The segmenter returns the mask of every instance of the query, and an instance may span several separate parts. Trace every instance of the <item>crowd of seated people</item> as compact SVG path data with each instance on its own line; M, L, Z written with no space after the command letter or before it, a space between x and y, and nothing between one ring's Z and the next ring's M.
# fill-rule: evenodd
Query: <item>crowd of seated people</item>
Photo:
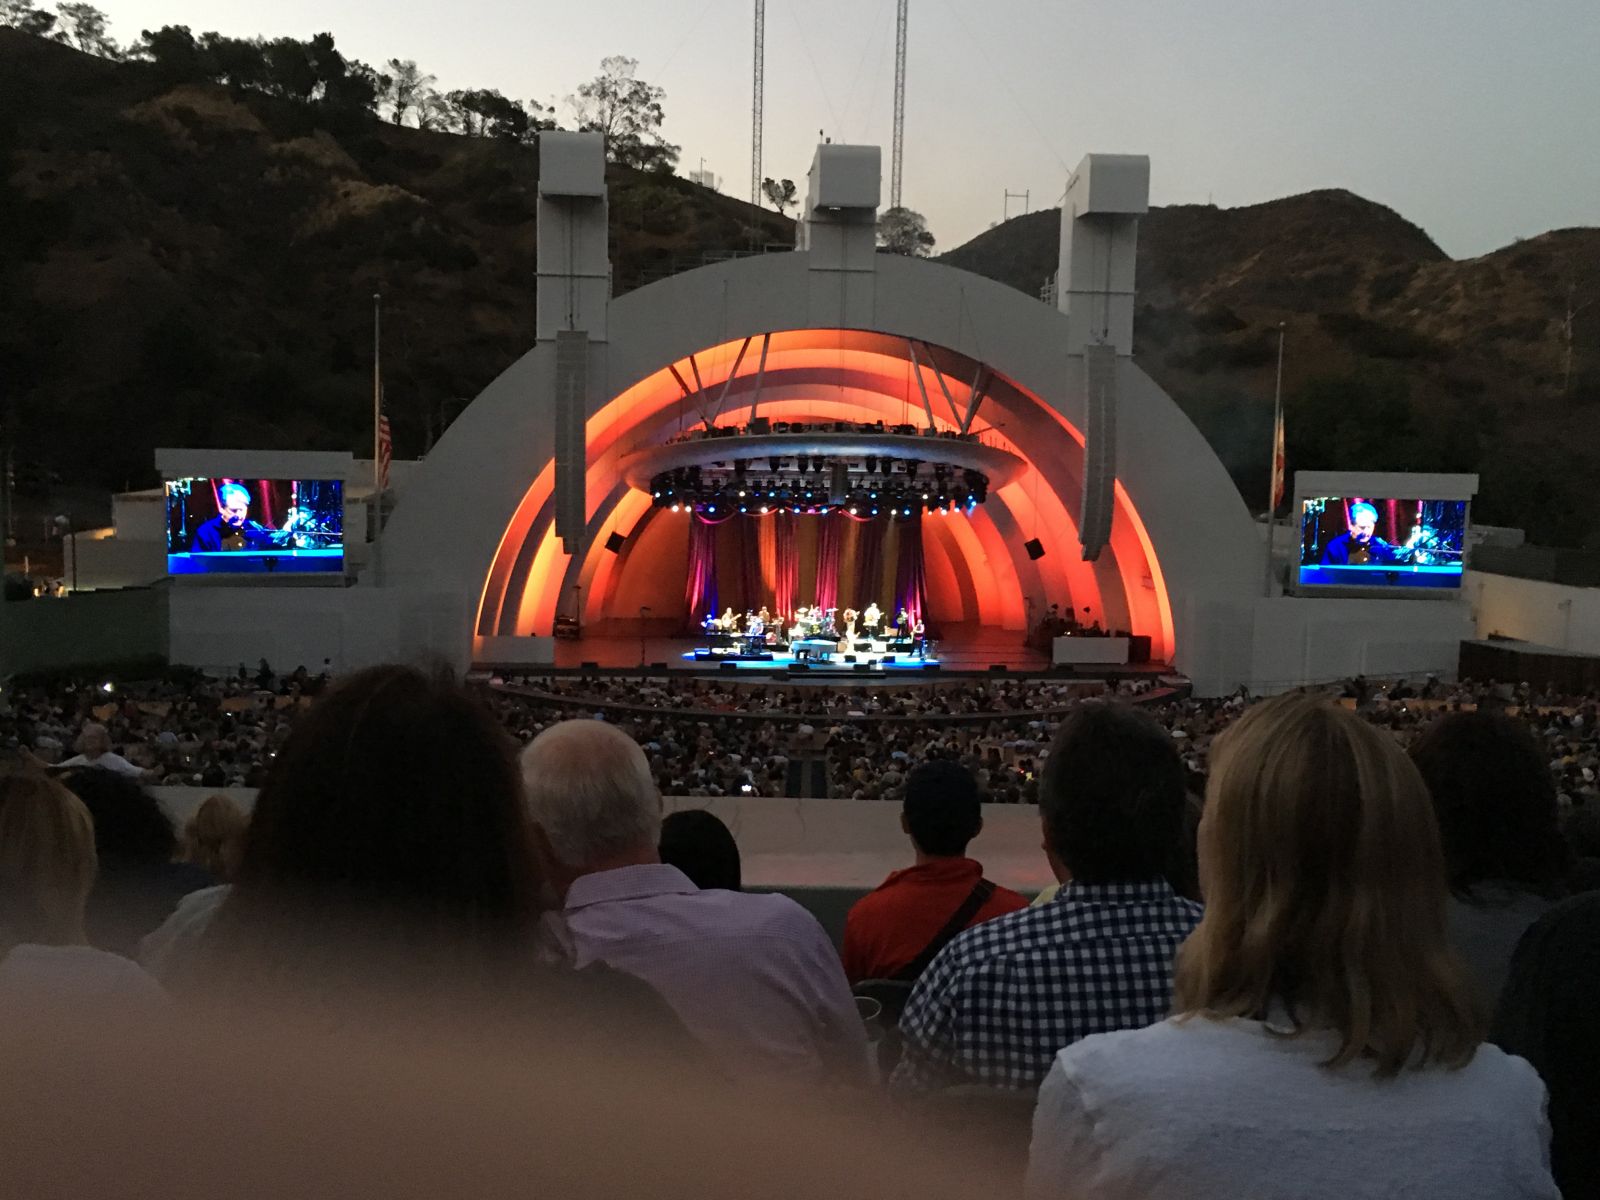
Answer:
M555 719L520 746L477 692L403 666L357 672L306 708L282 744L247 820L219 801L179 836L138 780L103 766L56 772L17 752L0 761L0 1016L93 1003L157 1020L252 1006L254 1036L312 1028L348 1041L380 1026L417 1050L452 1032L479 1046L508 1044L541 1065L579 1061L618 1081L656 1070L679 1085L790 1094L870 1094L905 1114L937 1113L950 1096L1012 1114L1026 1139L1026 1190L1031 1197L1556 1197L1593 1194L1596 1130L1587 1090L1597 1061L1595 897L1576 897L1553 781L1533 727L1502 712L1441 709L1408 745L1328 696L1292 695L1245 706L1210 746L1202 816L1195 827L1181 743L1156 714L1113 699L1078 702L1042 739L1038 795L1042 852L1060 887L1041 905L988 880L968 849L983 833L977 778L957 760L936 758L908 770L900 806L911 862L856 904L841 952L795 899L743 889L736 838L709 813L665 819L646 749L618 721Z

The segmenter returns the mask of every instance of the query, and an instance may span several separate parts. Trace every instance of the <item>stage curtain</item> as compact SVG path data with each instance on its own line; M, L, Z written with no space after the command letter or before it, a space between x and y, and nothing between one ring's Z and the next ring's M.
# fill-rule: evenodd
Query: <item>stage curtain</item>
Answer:
M896 612L903 608L907 611L913 624L922 619L926 593L926 573L923 540L923 513L919 510L911 517L897 522L897 561L894 591Z
M825 609L844 606L839 605L839 568L845 525L845 519L828 512L815 518L818 523L816 582L815 591L817 605Z
M798 552L796 542L796 516L787 512L776 514L773 520L773 536L775 567L774 574L775 579L773 611L787 622L795 610L799 573Z
M858 541L856 557L857 567L855 586L855 603L851 606L863 610L871 603L883 604L887 599L882 593L883 560L882 555L886 521L872 520L858 526Z
M752 611L758 610L765 602L766 591L763 579L761 547L762 537L761 524L758 518L744 517L734 523L739 536L739 562L742 598L745 608Z
M686 594L690 627L696 627L707 613L719 614L717 580L716 525L692 515L689 540L688 575Z

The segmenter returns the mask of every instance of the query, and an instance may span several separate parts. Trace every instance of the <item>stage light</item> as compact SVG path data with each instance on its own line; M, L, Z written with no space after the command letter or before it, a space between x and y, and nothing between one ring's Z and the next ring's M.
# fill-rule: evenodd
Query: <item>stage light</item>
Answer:
M739 507L739 512L742 513L748 512L746 506L741 504Z
M680 509L680 504L673 503L671 510L674 512L678 512Z
M740 498L744 498L746 495L746 491L742 489L737 493Z
M929 499L930 497L929 493L923 492L920 497L925 501Z
M870 511L870 515L874 516L878 515L879 511L878 507L873 506Z
M856 506L852 505L849 509L850 514L857 515L858 511Z
M878 464L878 458L874 455L867 455L864 460L866 472L870 474L876 473Z
M655 499L660 499L662 496L662 492L659 490L655 490L653 494Z
M767 505L762 505L760 508L760 512L763 514L769 513L769 509Z

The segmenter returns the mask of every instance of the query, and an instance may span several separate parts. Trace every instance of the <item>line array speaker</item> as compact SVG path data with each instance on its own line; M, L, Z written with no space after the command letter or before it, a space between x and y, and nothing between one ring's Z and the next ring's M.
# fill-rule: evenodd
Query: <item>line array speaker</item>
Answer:
M562 540L564 553L575 554L580 551L585 531L586 511L586 445L585 441L589 337L584 330L559 330L555 339L555 469L554 504L555 532Z
M1114 502L1118 363L1115 346L1106 344L1085 346L1086 394L1085 461L1079 534L1084 561L1095 561L1110 539Z

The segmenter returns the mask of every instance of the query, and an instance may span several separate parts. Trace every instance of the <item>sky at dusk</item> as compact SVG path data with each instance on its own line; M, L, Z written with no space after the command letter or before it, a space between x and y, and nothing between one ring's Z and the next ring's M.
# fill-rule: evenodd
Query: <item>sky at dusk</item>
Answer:
M1152 158L1152 202L1244 205L1318 188L1343 187L1399 210L1455 257L1473 256L1548 229L1600 223L1600 7L1598 0L1526 0L1520 4L1443 0L1128 0L1115 4L1083 0L910 0L904 203L926 215L942 250L957 246L1002 217L1005 191L1028 192L1033 209L1056 203L1071 168L1087 151L1145 153ZM682 146L681 170L712 169L730 195L749 196L752 0L459 0L382 4L359 0L100 0L121 43L166 23L236 35L299 36L330 30L345 53L376 65L391 57L416 59L442 88L487 87L570 112L563 100L611 53L639 59L639 76L666 89L666 137ZM892 119L895 0L767 0L764 174L803 182L818 136L884 145L885 200Z

